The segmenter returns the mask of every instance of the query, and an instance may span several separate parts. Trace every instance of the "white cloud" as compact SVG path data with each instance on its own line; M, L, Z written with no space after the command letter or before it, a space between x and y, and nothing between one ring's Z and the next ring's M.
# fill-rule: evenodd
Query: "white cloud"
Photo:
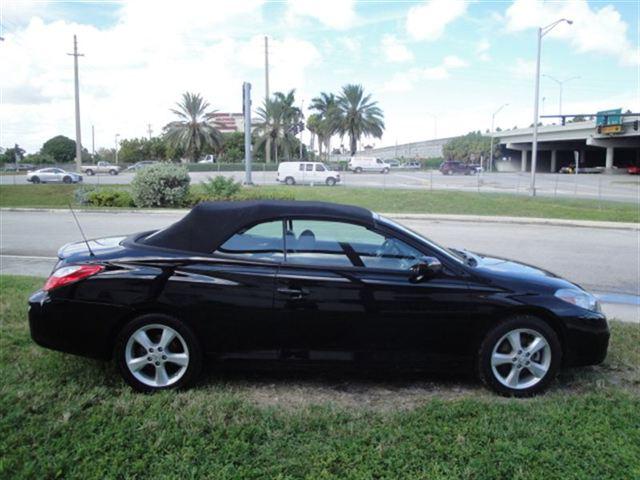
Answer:
M413 68L403 72L397 73L388 81L383 84L382 89L383 92L406 92L412 90L418 82L423 80L432 81L443 80L449 78L451 70L462 68L468 65L465 61L455 56L447 56L442 60L441 64L430 67L422 68Z
M294 23L298 17L309 17L319 21L324 25L328 27L341 30L346 29L354 25L357 19L355 11L355 0L325 0L321 1L315 0L288 0L288 5L287 16L291 24Z
M400 63L409 61L414 58L411 51L393 35L388 34L383 36L381 43L382 51L386 60L390 62L395 62Z
M213 108L223 111L241 111L241 83L252 80L254 109L261 104L263 94L263 36L257 35L247 38L243 35L247 30L255 32L262 28L260 1L224 3L203 9L190 4L178 9L169 2L154 2L153 22L140 2L125 3L117 12L116 23L103 28L60 20L47 21L32 15L22 28L6 34L0 49L0 76L2 84L2 107L0 111L0 145L19 143L30 152L36 151L46 139L59 134L74 138L73 59L65 54L72 51L73 34L77 34L80 52L86 55L79 59L83 145L90 148L91 124L96 127L96 146L112 146L115 133L120 133L123 138L146 135L146 125L151 122L155 135L173 118L169 110L185 91L200 92ZM308 70L321 63L321 56L315 45L291 35L271 40L271 91L298 88L298 99L304 92Z
M527 60L517 57L515 63L510 66L509 69L511 73L515 78L524 79L531 79L535 76L536 62L533 60Z
M464 14L467 8L467 2L463 0L427 0L421 5L412 7L409 11L407 15L406 25L407 31L411 37L417 40L426 40L430 41L438 39L444 32L447 25L454 20Z
M545 2L534 0L516 0L506 11L507 30L518 31L545 26L561 18L566 18L573 21L573 25L561 24L548 33L549 37L568 41L575 50L581 53L597 53L617 57L622 65L638 65L640 58L638 48L627 38L628 26L616 8L612 5L606 5L599 8L591 8L586 0L574 0L563 2Z
M476 53L478 59L484 62L489 61L491 57L488 52L491 46L490 42L486 39L481 39L476 45Z

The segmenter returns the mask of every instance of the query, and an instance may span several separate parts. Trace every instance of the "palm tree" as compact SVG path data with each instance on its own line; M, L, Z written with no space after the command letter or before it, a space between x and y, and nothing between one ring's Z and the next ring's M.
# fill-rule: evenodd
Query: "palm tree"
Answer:
M310 143L310 150L314 151L315 139L318 134L322 120L320 115L315 113L307 116L306 129L310 132L311 136ZM322 143L323 142L319 141L319 155L322 156Z
M263 144L267 145L270 143L273 147L274 161L278 163L278 154L281 150L287 160L291 158L291 153L295 148L297 142L291 126L302 120L302 113L300 109L294 106L295 100L295 90L292 90L286 94L279 92L274 93L273 98L264 102L263 106L256 111L260 119L257 128L258 140L256 144L256 148L262 147Z
M222 136L214 119L215 111L206 112L210 105L199 95L187 92L182 95L182 101L177 104L177 109L170 110L181 119L169 123L164 128L164 136L170 146L175 149L181 149L190 161L195 161L205 149L217 150L221 146Z
M312 99L310 108L318 112L319 120L316 132L319 140L320 156L322 153L322 146L324 145L328 156L330 153L330 144L332 136L338 133L341 121L340 112L337 100L334 94L328 94L321 91L320 96Z
M341 117L339 132L343 135L348 134L350 141L350 152L353 156L357 149L357 143L363 135L377 138L381 138L385 127L383 118L384 116L382 110L377 106L377 102L371 100L371 94L365 95L363 87L360 85L350 84L343 87L340 95L338 98L338 107L340 111Z

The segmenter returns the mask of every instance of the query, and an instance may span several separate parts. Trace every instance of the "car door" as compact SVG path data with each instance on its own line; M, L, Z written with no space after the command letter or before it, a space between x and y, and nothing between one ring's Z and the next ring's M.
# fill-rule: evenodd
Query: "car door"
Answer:
M193 321L206 340L206 347L209 352L218 354L221 358L238 359L278 359L281 350L280 329L273 314L273 299L276 274L283 256L283 223L279 220L259 224L237 232L217 249L212 257L203 257L176 270L176 278L182 277L181 281L175 281L171 291L171 304L188 304L188 311L182 312Z
M285 247L286 255L277 276L274 304L275 313L283 318L282 323L285 327L284 344L292 357L325 360L360 360L378 362L425 362L451 359L445 345L445 337L457 328L465 327L469 314L468 289L464 276L447 264L440 276L415 284L411 279L409 268L430 254L386 232L371 231L357 224L291 218L288 222Z

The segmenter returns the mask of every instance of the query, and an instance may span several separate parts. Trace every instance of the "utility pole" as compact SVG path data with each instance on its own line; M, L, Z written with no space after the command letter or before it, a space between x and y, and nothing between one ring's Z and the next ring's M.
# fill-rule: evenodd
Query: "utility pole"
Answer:
M147 126L147 130L149 138L150 141L152 137L152 127L150 123Z
M269 87L269 71L268 48L268 38L266 35L264 38L265 70L265 110L267 109L267 105L269 101L270 96ZM265 148L265 163L270 163L271 155L271 139L269 135L267 138ZM269 119L265 119L266 122Z
M92 156L95 156L95 132L94 125L92 125Z
M493 171L494 154L493 156L494 133L494 128L495 116L504 108L510 104L506 103L501 106L492 114L491 129L490 155L489 159L489 163L488 167L489 171Z
M244 137L245 159L245 178L244 185L253 185L251 176L252 170L251 134L251 84L247 82L243 82L243 103L244 125Z
M76 137L76 169L80 173L82 148L81 141L80 109L79 100L79 86L78 63L78 57L84 55L78 53L77 42L77 38L74 34L74 52L67 54L74 57L75 94L75 115Z
M115 135L115 151L114 155L115 159L115 163L117 166L118 162L118 155L119 139L120 135L121 134L117 133Z

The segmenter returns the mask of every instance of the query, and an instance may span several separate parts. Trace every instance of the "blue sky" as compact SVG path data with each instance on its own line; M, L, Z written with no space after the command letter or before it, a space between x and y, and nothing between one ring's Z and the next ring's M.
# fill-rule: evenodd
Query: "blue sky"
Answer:
M98 2L0 1L0 27L5 40L0 46L1 127L0 145L19 143L34 152L49 137L59 133L74 137L72 58L66 56L76 32L84 57L80 60L82 125L85 145L95 124L97 146L112 146L115 133L128 137L145 135L149 123L156 134L172 118L169 109L184 90L201 92L216 110L240 111L240 84L246 80L254 85L254 106L258 106L265 93L261 38L268 34L271 44L271 91L296 88L300 101L307 103L321 91L336 92L346 83L362 83L385 111L387 129L383 139L366 139L366 143L386 145L488 129L493 110L508 102L495 123L505 129L532 123L535 28L565 16L575 21L571 26L560 24L543 41L542 73L562 79L579 76L564 86L563 113L586 113L618 107L640 111L638 32L639 2L544 2L521 0L504 2L439 0L404 2L356 2L345 0L264 2L259 0L238 0L234 2L162 1ZM558 86L546 77L540 82L545 114L558 113Z

